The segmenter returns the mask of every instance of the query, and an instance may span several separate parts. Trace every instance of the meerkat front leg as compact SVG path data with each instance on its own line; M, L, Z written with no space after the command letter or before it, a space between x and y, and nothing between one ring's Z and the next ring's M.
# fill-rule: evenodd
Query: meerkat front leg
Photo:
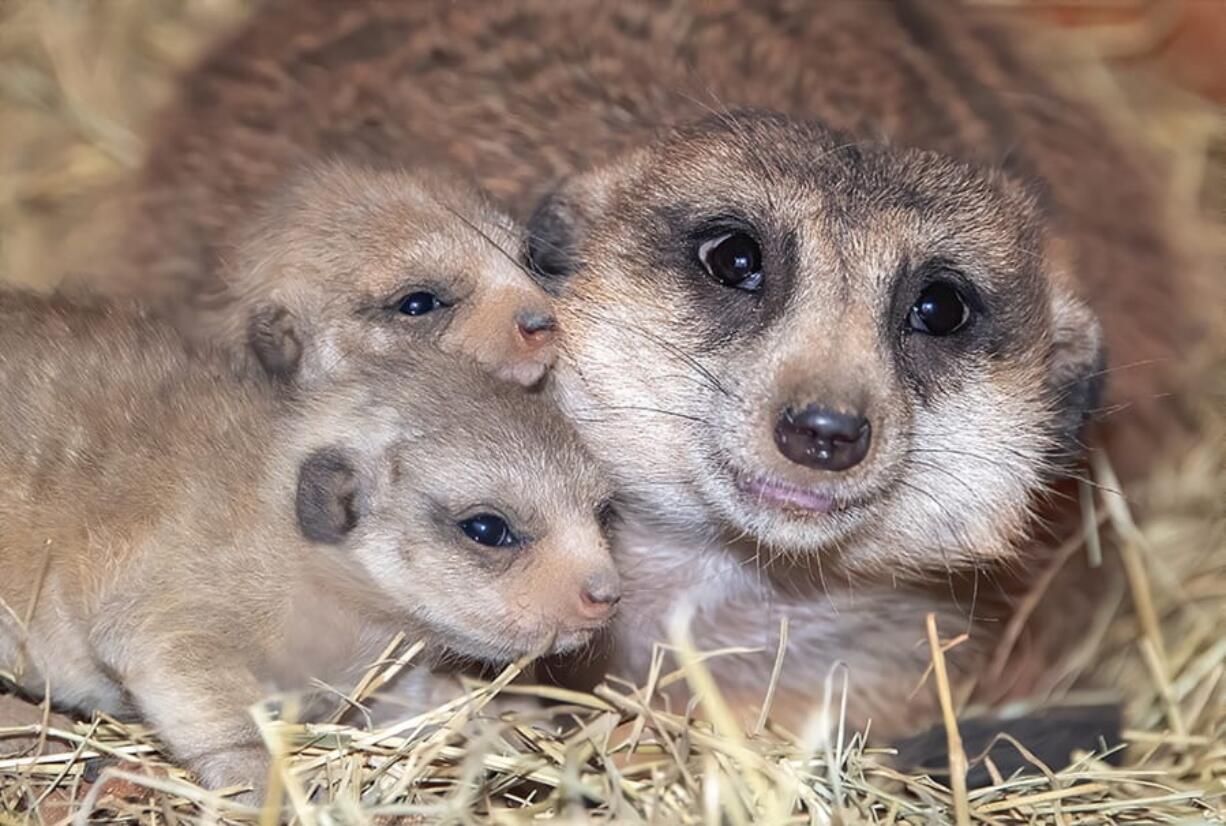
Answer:
M215 638L177 637L169 644L164 641L150 651L141 649L140 659L124 671L124 682L146 720L151 723L176 760L195 773L204 786L214 789L247 785L252 790L240 797L246 802L258 802L263 796L270 759L249 709L265 695L260 685L239 654L218 648Z

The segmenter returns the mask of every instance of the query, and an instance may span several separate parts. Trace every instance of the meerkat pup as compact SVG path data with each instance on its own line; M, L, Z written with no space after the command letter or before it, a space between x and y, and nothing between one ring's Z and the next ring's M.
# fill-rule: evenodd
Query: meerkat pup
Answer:
M156 727L171 752L211 787L261 782L267 764L247 708L271 692L305 690L313 678L343 689L367 667L398 630L429 642L424 667L460 658L495 664L538 651L566 652L584 644L613 614L620 590L602 527L610 493L571 430L543 398L490 376L465 360L437 352L364 361L349 376L302 399L286 397L266 381L232 374L229 360L186 357L181 338L161 322L137 317L113 305L86 307L9 295L0 300L0 375L8 389L0 406L0 668L15 675L22 691L41 696L46 679L54 704L79 710L141 716ZM423 702L434 692L420 669L413 680Z
M176 314L191 339L230 344L272 376L291 379L298 387L317 387L335 372L360 361L382 359L409 345L430 341L445 352L468 355L501 378L527 385L538 382L554 361L554 322L549 299L515 259L521 241L510 219L497 211L469 185L439 174L376 169L331 160L304 167L273 195L242 235L236 259L222 277L201 288Z

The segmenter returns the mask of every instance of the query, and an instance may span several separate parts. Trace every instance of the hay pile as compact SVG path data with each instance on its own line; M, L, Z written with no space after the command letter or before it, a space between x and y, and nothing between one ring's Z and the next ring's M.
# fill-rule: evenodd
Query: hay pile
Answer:
M367 823L404 815L411 822L514 822L540 817L573 822L611 818L658 823L929 823L934 821L1080 823L1201 822L1226 819L1226 526L1226 320L1220 349L1206 357L1202 447L1182 464L1155 475L1144 493L1144 517L1137 521L1121 498L1101 491L1095 494L1087 544L1124 562L1111 596L1066 670L1128 689L1128 745L1118 768L1090 755L1065 771L997 782L992 788L954 791L929 778L900 776L855 736L836 742L766 726L749 735L730 723L706 671L676 630L684 670L656 676L647 688L612 684L587 695L511 684L518 667L445 707L379 731L363 730L353 713L334 724L301 726L262 717L262 728L276 759L274 789L303 824ZM81 225L140 159L142 124L169 91L168 77L243 12L242 0L109 0L105 2L9 2L0 12L0 278L37 284L61 267ZM18 726L0 716L0 824L69 822L211 823L276 814L248 811L227 797L203 791L167 761L145 729L103 718L77 723L34 711ZM1178 161L1180 194L1189 207L1226 204L1226 133L1219 118L1142 82L1117 84L1118 74L1099 73L1091 82L1141 110L1152 137L1165 143ZM653 690L679 679L700 690L706 722L648 707ZM510 691L542 694L562 704L553 717L491 713L492 696ZM412 646L391 648L353 699L360 701L413 655ZM1153 44L1146 18L1106 31L1110 44ZM838 718L842 681L834 674L814 723ZM928 691L944 689L938 643ZM1109 466L1094 468L1105 489L1111 488Z

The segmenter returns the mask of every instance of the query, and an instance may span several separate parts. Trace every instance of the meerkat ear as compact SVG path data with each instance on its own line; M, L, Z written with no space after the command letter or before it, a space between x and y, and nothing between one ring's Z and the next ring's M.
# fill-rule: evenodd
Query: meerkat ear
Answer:
M1084 453L1082 435L1102 396L1106 352L1102 330L1096 314L1074 291L1076 258L1066 238L1046 227L1041 206L1029 181L1006 172L998 172L995 176L1000 191L1011 204L1010 209L1022 220L1044 228L1038 242L1051 285L1049 312L1052 333L1050 357L1044 389L1052 406L1050 458L1061 464L1071 463Z
M299 469L295 510L299 528L303 536L312 541L328 544L340 544L357 525L361 515L362 482L348 452L336 447L317 449L305 459Z
M298 371L301 361L303 349L298 330L298 324L294 314L284 307L275 305L266 305L256 309L250 317L248 327L248 342L258 362L270 376L280 379L291 379Z
M568 178L542 199L528 221L524 254L525 262L547 290L555 290L582 265L581 250L587 235L607 208L612 198L616 183L634 166L635 160L633 156L601 172L580 173Z
M1053 337L1052 359L1047 388L1056 404L1056 452L1060 459L1067 460L1081 453L1081 436L1094 411L1099 405L1103 390L1106 353L1101 327L1095 314L1083 301L1068 293L1055 296L1052 303Z
M547 195L535 209L527 224L524 258L529 270L538 276L545 287L553 289L575 272L579 265L578 249L588 223L588 216L564 185Z

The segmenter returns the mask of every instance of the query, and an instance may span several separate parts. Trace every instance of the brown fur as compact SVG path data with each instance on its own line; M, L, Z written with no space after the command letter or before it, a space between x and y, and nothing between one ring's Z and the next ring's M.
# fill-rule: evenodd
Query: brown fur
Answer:
M530 225L535 261L566 276L559 314L566 341L561 389L574 418L641 510L625 536L634 591L624 616L658 632L670 607L692 597L709 617L707 643L769 638L781 611L795 618L784 691L810 699L836 656L853 659L853 715L897 730L919 722L898 692L918 675L923 659L867 653L900 650L918 636L925 610L961 617L978 635L965 647L969 672L991 631L945 588L890 590L898 573L954 578L949 571L1017 558L1058 439L1088 403L1102 343L1112 370L1098 435L1128 479L1172 446L1181 421L1169 393L1180 388L1176 363L1202 327L1194 289L1195 262L1183 254L1167 213L1161 171L1084 102L1067 98L1008 33L984 24L971 10L933 1L818 3L813 0L630 2L386 2L273 4L184 81L181 100L159 124L124 259L172 290L210 278L215 255L258 200L304 154L401 159L462 170L525 217L545 193L558 189ZM936 253L952 257L1005 308L994 343L941 375L950 392L919 393L882 336L891 281L901 263ZM780 463L765 426L780 404L804 398L869 405L877 423L873 454L859 469L836 478ZM694 259L698 219L751 221L774 263L759 305L710 281ZM730 469L753 472L796 493L832 495L844 507L820 518L752 501ZM770 654L720 673L737 696L764 684ZM647 634L621 634L614 657L641 676ZM938 151L972 164L884 149L877 141ZM158 264L169 248L182 251L188 274ZM852 598L877 607L862 613L831 610ZM742 105L787 117L732 117ZM757 564L761 578L742 581L734 573ZM811 117L850 134L807 125Z
M458 359L420 353L411 361L393 357L316 393L310 402L282 400L265 382L230 374L224 360L188 359L171 330L110 303L86 307L10 294L0 298L0 375L9 392L0 404L0 670L15 674L22 690L41 697L46 678L56 705L145 716L176 755L213 786L260 781L264 754L246 708L271 692L304 691L313 677L345 690L399 629L428 642L426 665L464 659L495 663L549 648L560 652L580 645L607 619L612 606L583 600L585 587L612 594L617 580L597 518L608 492L571 430L540 398L495 381ZM516 547L480 546L461 533L457 523L483 511L502 515L523 541ZM409 675L401 699L419 711L447 690L423 668Z

